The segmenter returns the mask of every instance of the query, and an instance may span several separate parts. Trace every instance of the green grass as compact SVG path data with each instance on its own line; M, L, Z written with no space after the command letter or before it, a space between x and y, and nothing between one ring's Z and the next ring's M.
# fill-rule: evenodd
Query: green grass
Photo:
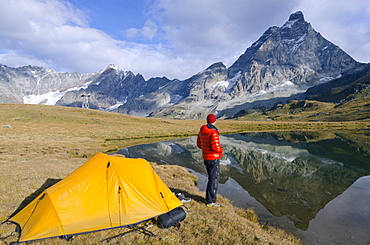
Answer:
M0 139L2 143L0 147L0 220L4 220L19 207L22 202L49 180L64 178L97 152L111 152L134 145L161 141L176 137L196 136L200 126L204 124L204 120L176 120L133 117L115 113L77 108L35 105L3 104L0 107ZM180 166L153 165L156 171L170 188L179 190L195 200L189 204L190 212L180 229L162 230L154 226L150 229L158 236L151 238L139 232L132 233L126 237L114 239L111 243L122 244L232 244L300 244L298 239L279 229L261 226L258 222L258 218L253 211L233 207L228 200L220 196L219 199L224 208L218 209L209 209L203 204L204 194L198 190L196 178ZM325 130L327 138L334 137L337 130L342 133L359 132L359 129L369 129L369 120L338 122L316 122L292 120L288 121L276 121L218 120L217 125L222 134L230 133L260 131ZM123 229L99 232L78 236L72 244L100 244L100 240L128 231ZM16 241L17 236L13 233L15 225L1 225L0 230L1 240L8 242ZM36 244L67 244L57 238L33 243ZM310 140L321 140L314 137ZM356 136L361 138L361 132ZM359 104L353 104L357 108Z
M325 102L302 100L304 101L291 101L286 104L279 104L269 110L262 112L256 112L249 114L240 115L239 120L250 120L254 121L263 120L288 121L294 121L327 122L349 122L367 120L365 121L370 121L370 96L360 96L347 102L340 104Z

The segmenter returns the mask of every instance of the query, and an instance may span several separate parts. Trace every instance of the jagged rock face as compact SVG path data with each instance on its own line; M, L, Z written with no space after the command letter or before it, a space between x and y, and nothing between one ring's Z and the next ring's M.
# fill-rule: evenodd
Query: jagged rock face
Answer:
M120 105L125 104L128 109L121 108L119 111L121 113L135 115L145 115L144 111L152 108L139 100L145 94L149 94L154 91L158 91L162 87L171 82L171 81L166 78L152 78L146 81L141 74L135 75L131 72L126 72L112 66L108 66L100 75L95 78L87 88L82 88L77 91L72 91L65 94L57 103L57 105L74 106L80 107L82 104L81 96L85 95L89 95L89 107L91 108L112 110ZM132 109L138 107L138 109Z
M328 82L323 84L319 84L308 89L305 94L307 99L311 100L315 100L327 102L333 102L337 103L345 101L353 98L353 96L370 87L370 64L364 64L357 67L345 73L341 77Z
M116 110L116 112L130 115L143 116L147 116L154 110L160 107L164 104L175 103L178 101L177 96L168 89L170 87L174 88L174 86L178 85L179 80L170 80L164 77L160 78L153 78L149 79L145 87L141 87L140 94L128 98L126 103L125 103ZM176 91L179 89L173 89Z
M200 119L209 113L214 113L220 116L229 117L246 108L248 103L260 100L273 99L277 97L286 97L302 92L316 84L336 78L341 74L360 65L341 49L324 38L305 21L302 12L296 12L290 16L289 20L281 27L271 27L228 69L211 69L221 65L216 64L208 68L209 74L201 73L187 80L191 87L186 87L189 91L189 96L175 105L168 106L153 112L152 116ZM268 104L264 106L273 106Z
M0 65L0 84L1 88L0 95L0 103L23 103L24 96L45 94L54 91L64 91L70 88L81 86L87 82L95 75L93 74L69 73L59 73L47 68L43 67L28 66L16 68L8 67L4 65Z
M209 67L203 72L185 81L188 85L186 86L186 90L189 90L189 95L187 99L196 101L209 100L222 100L222 94L227 90L227 86L221 86L220 82L227 80L227 68L223 63L219 62L214 64Z
M221 62L212 65L203 71L183 81L163 78L150 79L146 85L143 80L139 82L124 82L129 86L119 87L120 77L110 83L119 88L120 95L108 96L109 92L97 88L93 89L104 95L107 104L102 104L103 96L96 98L93 91L88 91L92 97L91 101L96 100L95 104L99 103L99 108L106 108L116 100L123 102L116 112L139 116L152 116L185 119L204 119L208 113L214 113L220 116L230 117L246 107L248 102L270 99L272 104L275 97L288 97L299 92L303 92L314 85L334 78L358 65L358 63L338 47L326 40L306 22L301 12L296 12L290 16L289 20L281 27L270 27L229 69ZM153 89L148 89L148 84L159 84ZM125 89L141 91L128 94ZM78 99L78 95L73 98Z
M108 66L99 76L95 77L93 81L85 88L82 88L76 91L72 91L65 94L57 103L57 105L72 106L81 106L82 102L81 96L85 96L89 95L89 100L90 108L105 109L118 103L124 103L129 97L138 96L140 93L139 86L143 87L146 83L145 79L140 75L135 76L132 72L125 72L113 67Z
M354 67L358 63L338 47L325 39L306 22L301 11L291 15L288 21L280 28L276 27L272 27L264 33L262 37L249 48L229 69L229 76L235 76L238 72L242 72L241 80L243 91L236 90L235 93L247 92L252 93L267 89L282 83L282 82L289 81L296 85L313 85L323 78L330 77L334 77Z
M309 88L321 83L327 82L358 68L361 64L357 62L338 47L324 38L317 32L305 20L301 11L292 14L286 23L281 27L271 27L232 65L228 68L221 62L215 63L203 71L185 80L170 80L164 77L160 78L150 78L147 82L140 74L136 75L129 71L123 71L111 64L104 71L91 74L69 73L57 73L49 69L40 67L33 67L9 68L5 66L0 66L0 103L29 103L24 100L32 96L44 95L50 92L61 92L52 101L57 105L81 107L84 99L89 98L89 107L98 109L111 110L121 113L138 116L147 116L183 119L204 119L208 113L213 113L220 117L230 118L240 111L256 107L268 108L291 99L302 99L304 92ZM36 103L53 104L40 98Z
M304 85L311 86L318 82L323 78L331 77L333 78L355 66L357 62L338 47L325 39L311 27L311 25L305 21L301 11L291 15L288 21L280 28L272 27L237 60L229 69L229 75L232 76L238 72L242 71L241 81L243 90L241 91L236 90L236 93L245 92L254 93L280 84L286 81L290 81L295 85L301 86Z
M167 117L181 119L204 119L207 114L215 111L220 102L228 103L231 98L229 94L230 88L235 84L235 79L228 79L228 70L223 63L219 62L212 65L205 70L184 81L178 81L179 86L171 86L168 90L177 95L178 98L183 98L175 104L171 105L164 105L151 113L150 116ZM179 92L176 92L176 87L180 88Z
M130 100L126 103L118 108L117 112L128 114L144 116L161 116L175 118L197 118L198 110L189 110L189 105L191 106L195 103L207 101L216 101L220 99L220 95L225 91L217 87L217 82L227 79L227 69L223 63L217 63L212 65L205 70L184 81L177 80L169 81L166 85L151 93L149 93L139 98L135 98Z

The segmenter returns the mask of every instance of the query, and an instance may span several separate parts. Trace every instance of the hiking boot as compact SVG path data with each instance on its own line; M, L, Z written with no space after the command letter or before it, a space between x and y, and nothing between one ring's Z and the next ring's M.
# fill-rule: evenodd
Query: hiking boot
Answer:
M191 202L192 199L191 198L187 198L181 193L174 193L177 198L183 203L187 203Z
M192 201L192 199L190 198L184 198L179 200L183 203L188 203Z
M208 203L207 206L210 207L221 207L221 205L217 203Z

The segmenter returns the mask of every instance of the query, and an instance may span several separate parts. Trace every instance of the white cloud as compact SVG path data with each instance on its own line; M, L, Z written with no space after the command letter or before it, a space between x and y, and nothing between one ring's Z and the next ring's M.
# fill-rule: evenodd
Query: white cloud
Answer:
M126 30L125 29L124 35L126 38L131 39L131 40L137 38L140 34L141 36L141 29L137 28L130 28Z
M16 53L16 51L11 51L5 54L0 54L0 64L6 64L6 65L11 67L15 67L19 66L19 64L27 65L30 64L36 66L46 66L49 64L45 62L41 60L40 60L35 57L31 55L28 55Z
M151 40L155 35L158 29L157 25L153 22L152 21L148 21L145 24L144 28L143 26L143 36L147 39Z
M293 11L302 10L307 21L326 38L342 48L357 60L369 63L370 51L370 2L366 0L324 0L280 0L282 1L270 0L261 1L257 4L251 0L185 0L181 1L165 0L148 1L144 11L147 18L142 27L133 27L123 31L123 40L114 39L103 31L93 28L89 25L87 12L83 12L65 0L12 0L10 1L0 1L0 63L11 66L34 65L43 65L59 71L95 72L103 69L109 64L114 63L122 69L143 74L146 79L155 76L184 79L204 69L213 63L221 61L229 66L272 25L282 26ZM123 18L116 21L125 21Z
M148 20L148 22L147 20L142 28L130 28L124 31L123 34L127 39L132 40L140 39L145 40L152 40L155 35L157 34L158 28L157 24L152 21Z

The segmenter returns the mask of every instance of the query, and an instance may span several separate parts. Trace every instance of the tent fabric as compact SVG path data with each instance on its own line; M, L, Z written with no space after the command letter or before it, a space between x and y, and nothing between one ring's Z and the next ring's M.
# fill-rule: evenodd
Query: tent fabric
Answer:
M181 201L177 198L155 172L151 165L144 159L136 159L112 156L101 153L97 154L65 178L47 189L20 211L8 220L20 225L21 231L19 242L28 241L67 235L72 235L107 229L135 224L155 217L182 205Z

